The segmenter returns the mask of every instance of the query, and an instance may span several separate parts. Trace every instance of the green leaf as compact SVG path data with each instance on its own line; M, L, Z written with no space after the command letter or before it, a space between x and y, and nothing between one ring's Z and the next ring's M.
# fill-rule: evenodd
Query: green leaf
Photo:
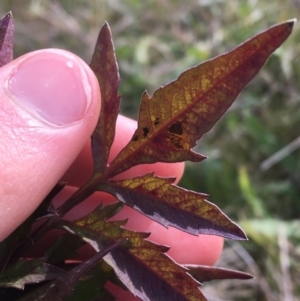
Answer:
M110 149L115 135L115 125L117 117L119 113L120 101L120 97L118 93L119 84L120 80L117 62L116 60L114 47L109 26L106 22L100 32L97 40L95 49L90 66L97 78L99 83L101 95L101 111L97 126L92 136L92 149L94 161L95 174L102 173L106 167Z
M0 67L1 67L12 61L13 57L14 34L14 22L13 17L11 12L8 12L4 17L0 19Z
M191 150L204 133L210 130L231 105L237 96L245 86L257 73L265 63L269 56L285 41L292 31L294 19L274 26L255 36L231 51L205 62L182 73L176 80L154 92L151 98L145 92L142 97L139 114L138 127L131 140L110 165L106 173L107 178L118 174L136 165L145 163L190 161L199 162L205 158L201 155L196 153Z
M29 260L23 259L19 261L12 267L0 276L0 287L12 287L20 289L24 289L25 284L33 284L43 282L49 280L55 279L62 276L66 274L66 272L54 266L45 263L46 258L35 259Z
M115 181L108 181L103 184L99 185L99 189L110 193L121 201L139 211L145 215L166 227L172 226L194 235L205 234L217 235L232 239L246 239L245 233L233 222L215 205L206 200L207 195L198 193L184 189L172 184L175 179L154 177L152 173L143 176L130 179Z

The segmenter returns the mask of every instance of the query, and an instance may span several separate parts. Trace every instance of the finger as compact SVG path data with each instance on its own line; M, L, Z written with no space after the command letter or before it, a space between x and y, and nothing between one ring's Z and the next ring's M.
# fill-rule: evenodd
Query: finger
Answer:
M93 164L90 141L89 141L63 177L62 180L68 183L69 185L78 187L81 186L89 180L93 173ZM180 162L181 163L174 163L170 164L166 163L144 164L138 165L119 175L114 179L126 178L130 178L148 173L153 172L162 177L176 177L177 181L178 182L182 176L184 169L184 163ZM109 157L109 163L115 158L122 148L124 148L131 139L137 127L136 121L120 115L117 120L115 138L111 148L111 151Z
M1 168L0 207L0 240L2 240L30 215L66 171L78 155L90 136L96 124L100 109L100 94L97 80L93 73L85 63L73 54L60 50L50 49L29 53L6 65L0 69L0 164Z

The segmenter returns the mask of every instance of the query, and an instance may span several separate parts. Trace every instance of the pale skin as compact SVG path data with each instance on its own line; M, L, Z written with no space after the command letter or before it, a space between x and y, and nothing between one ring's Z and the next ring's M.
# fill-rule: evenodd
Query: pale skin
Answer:
M62 126L57 126L48 123L31 111L18 104L16 97L8 88L8 80L15 69L19 67L24 57L18 58L0 69L0 174L1 178L0 191L0 237L1 241L6 237L28 217L40 203L56 183L62 179L70 184L56 200L56 205L60 204L69 195L87 180L92 173L92 164L89 138L96 125L101 107L101 98L97 80L93 73L83 61L74 55L61 50L44 50L28 54L24 58L39 56L39 60L46 60L42 69L59 82L63 80L59 77L64 73L59 71L61 61L56 62L56 57L65 57L86 73L87 82L83 85L89 85L87 97L87 108L83 111L73 112L72 122L68 121ZM158 243L169 245L171 249L168 254L179 263L190 263L212 265L221 254L223 243L222 238L214 236L192 236L172 228L166 229L130 208L125 208L115 218L129 218L127 228L136 230L152 232L150 239ZM137 166L123 173L117 178L132 177L154 171L156 175L166 177L176 177L178 182L183 173L184 167L183 163L170 164L158 163L157 164ZM116 135L111 151L109 160L111 161L130 139L136 127L136 122L120 115L117 122ZM67 215L70 220L87 213L104 200L108 203L116 200L111 197L105 196L98 194L93 195ZM139 300L131 295L118 290L110 284L106 286L117 296L119 301ZM37 89L28 76L17 78L29 91ZM46 90L49 95L56 91ZM73 81L63 85L74 85ZM182 253L182 249L191 251ZM36 74L33 66L32 74Z

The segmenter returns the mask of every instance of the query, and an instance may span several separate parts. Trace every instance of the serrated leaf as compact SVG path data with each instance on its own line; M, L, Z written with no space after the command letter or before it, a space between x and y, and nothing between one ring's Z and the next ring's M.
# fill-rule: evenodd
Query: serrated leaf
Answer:
M43 282L49 280L55 279L62 276L66 274L66 272L54 266L45 263L46 258L35 259L29 260L23 259L19 261L12 267L0 276L0 287L12 287L20 289L24 289L25 284L33 284Z
M67 221L64 228L74 233L87 239L90 234L93 241L97 237L98 246L92 245L96 250L108 244L119 241L126 238L127 242L111 252L104 258L107 263L111 265L120 279L134 295L136 295L143 300L170 301L204 301L206 300L198 288L199 284L188 275L186 269L176 263L163 253L170 248L163 246L157 245L146 240L149 234L130 231L121 228L125 221L108 222L104 219L97 218L101 212L102 208L98 207L92 213L72 224ZM116 205L109 205L108 207Z
M188 273L194 277L195 279L201 283L207 281L215 280L219 279L242 279L240 280L252 279L253 277L252 275L247 273L234 270L216 267L206 266L184 265L188 269Z
M194 235L203 234L217 235L232 239L246 239L246 236L242 229L233 222L215 205L206 200L207 195L187 190L172 184L175 180L171 178L162 178L153 176L153 174L147 174L143 176L130 179L115 181L108 181L98 186L100 189L110 193L121 201L166 227L172 226Z
M118 95L118 91L120 80L113 42L109 25L105 23L100 32L97 40L95 49L90 66L97 78L99 83L101 95L101 111L97 126L92 136L92 150L94 162L95 173L101 173L106 167L110 148L114 139L115 131L115 125L117 117L119 113L120 101L120 95Z
M14 22L13 17L11 12L8 12L4 17L0 19L0 67L1 67L12 61L13 57L14 34Z
M107 177L112 177L138 164L161 162L176 162L189 160L196 162L203 160L203 156L191 150L204 133L208 132L231 105L237 96L245 86L257 73L271 54L285 41L292 31L294 19L274 26L255 36L231 51L190 69L181 74L178 79L155 91L151 98L144 92L141 102L137 129L128 145L123 149L110 165L106 173Z

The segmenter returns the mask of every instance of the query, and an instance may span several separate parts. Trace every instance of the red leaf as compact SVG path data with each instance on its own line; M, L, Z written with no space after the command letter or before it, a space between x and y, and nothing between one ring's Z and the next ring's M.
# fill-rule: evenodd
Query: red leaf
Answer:
M172 184L175 179L154 177L152 173L143 176L130 179L115 181L109 181L98 186L99 188L112 194L121 201L139 211L145 215L166 227L172 226L194 235L205 234L217 235L232 239L246 239L245 233L233 222L215 205L206 200L207 195L184 189Z
M195 279L201 283L207 281L215 280L220 279L239 279L244 280L251 279L254 277L253 276L247 273L228 269L215 267L207 266L199 266L187 265L184 267L188 268L188 273L194 277Z
M135 165L144 163L189 161L199 162L205 158L201 155L196 153L191 150L204 133L208 132L230 106L240 92L245 86L257 73L269 57L286 39L291 32L295 21L290 21L274 26L255 36L231 51L188 70L180 75L178 79L159 89L150 97L145 93L143 94L139 114L138 127L131 140L111 164L107 172L107 177L111 177L124 171Z
M97 126L92 136L92 147L95 171L95 173L101 173L106 167L108 157L111 145L114 139L115 131L115 125L118 114L119 114L120 98L118 91L120 79L111 32L108 24L105 22L99 34L90 66L95 73L99 83L101 95L101 111Z
M1 67L12 61L13 57L14 32L14 22L13 17L11 12L9 12L1 19L0 20L0 67Z
M128 288L133 294L138 296L143 300L170 301L206 301L206 299L199 290L199 283L194 280L191 276L187 274L187 269L177 264L163 253L170 248L163 246L159 246L144 239L150 234L130 231L121 228L126 222L122 221L110 222L106 222L105 219L99 219L99 216L105 216L100 211L113 211L109 208L116 208L117 204L113 204L103 208L99 207L87 216L73 223L65 222L65 229L81 237L87 242L92 241L91 245L97 250L108 245L127 239L127 241L109 254L104 258L107 263L112 266L119 278Z

